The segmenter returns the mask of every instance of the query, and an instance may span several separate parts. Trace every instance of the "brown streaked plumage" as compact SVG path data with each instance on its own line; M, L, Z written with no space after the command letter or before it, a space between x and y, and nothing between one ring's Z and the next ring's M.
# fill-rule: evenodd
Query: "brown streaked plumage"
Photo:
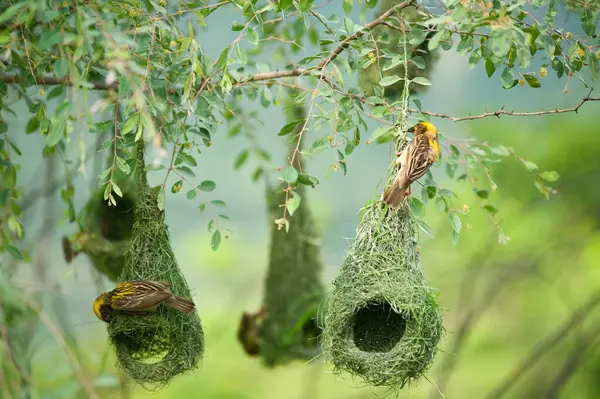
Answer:
M93 307L94 312L100 320L107 321L114 310L129 312L143 312L154 311L160 303L164 303L184 313L190 313L194 311L195 305L191 300L176 296L170 291L172 285L166 282L148 281L126 281L118 284L114 290L102 294L96 298Z
M401 152L396 154L398 157L396 161L399 167L396 177L390 186L386 187L383 194L383 201L391 208L396 208L401 204L405 197L410 196L410 187L412 183L423 176L435 161L439 158L440 152L440 148L437 139L437 130L433 124L426 122L421 122L412 127L409 131L413 131L415 136L406 148Z

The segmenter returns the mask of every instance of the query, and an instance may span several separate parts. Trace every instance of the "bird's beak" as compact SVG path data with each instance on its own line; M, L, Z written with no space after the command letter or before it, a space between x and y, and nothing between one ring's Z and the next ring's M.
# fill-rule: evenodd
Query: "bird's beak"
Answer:
M408 129L407 131L411 133L414 133L416 125L411 126L413 127L408 128Z

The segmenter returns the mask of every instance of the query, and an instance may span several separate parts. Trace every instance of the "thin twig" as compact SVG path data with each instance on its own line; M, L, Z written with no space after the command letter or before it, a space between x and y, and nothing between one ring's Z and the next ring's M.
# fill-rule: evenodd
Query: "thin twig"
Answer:
M445 114L430 112L426 111L420 112L425 115L446 119L456 122L470 120L482 119L489 117L496 117L500 118L501 115L526 117L529 116L535 116L551 114L557 114L574 112L578 113L579 109L587 102L595 102L600 101L600 97L591 97L591 89L587 96L581 99L579 103L573 107L564 109L555 109L538 111L526 112L506 111L503 106L500 110L489 112L487 111L478 115L472 115L460 117L455 117ZM418 110L410 109L409 112L414 113L419 113Z
M489 399L500 399L536 362L554 346L566 337L570 331L586 319L594 308L600 304L600 291L597 291L589 297L587 301L582 306L572 313L570 317L559 328L537 343L527 356L505 377L497 387L493 389L487 397Z

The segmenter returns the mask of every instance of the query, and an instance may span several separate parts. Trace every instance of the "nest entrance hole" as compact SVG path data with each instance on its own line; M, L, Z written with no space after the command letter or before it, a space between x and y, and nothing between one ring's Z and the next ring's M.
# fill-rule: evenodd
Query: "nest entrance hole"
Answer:
M386 302L380 302L376 303L371 303L355 311L352 328L353 334L353 341L357 348L365 352L389 352L403 338L406 328L406 320L404 316L395 312L390 304Z

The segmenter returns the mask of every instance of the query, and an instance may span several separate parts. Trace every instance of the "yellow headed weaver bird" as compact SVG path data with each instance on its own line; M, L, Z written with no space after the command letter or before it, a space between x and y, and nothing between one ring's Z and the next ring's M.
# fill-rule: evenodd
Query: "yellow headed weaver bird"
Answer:
M160 303L164 303L184 313L190 313L194 311L195 307L194 303L190 300L176 296L170 291L171 286L168 282L145 281L126 281L117 284L116 288L111 291L102 294L95 299L93 306L93 311L98 318L103 321L108 322L114 310L129 312L143 312L154 311Z
M412 183L422 177L426 173L433 163L437 161L440 155L440 147L437 139L438 135L437 128L432 124L428 122L419 122L407 131L414 132L414 137L409 144L402 152L397 153L396 163L399 167L397 174L391 185L384 190L383 197L384 202L391 208L396 208L401 204L405 197L410 195L410 187Z

